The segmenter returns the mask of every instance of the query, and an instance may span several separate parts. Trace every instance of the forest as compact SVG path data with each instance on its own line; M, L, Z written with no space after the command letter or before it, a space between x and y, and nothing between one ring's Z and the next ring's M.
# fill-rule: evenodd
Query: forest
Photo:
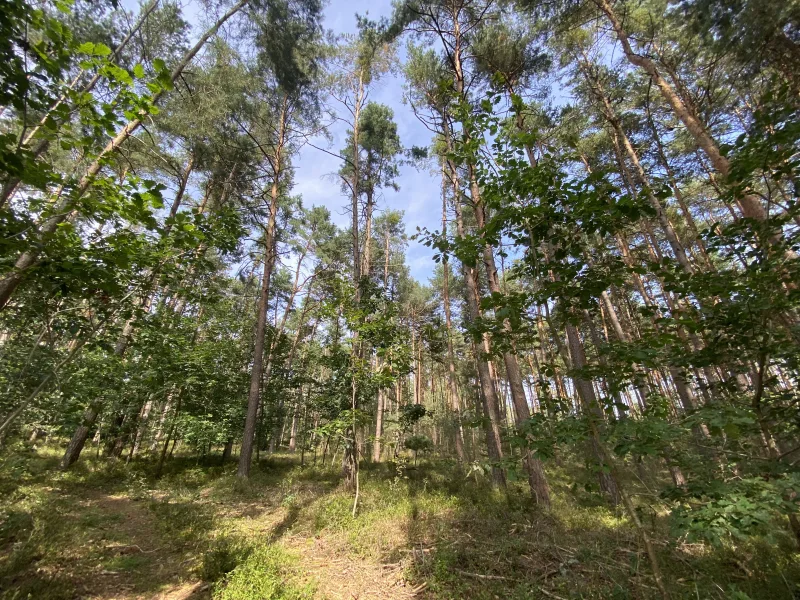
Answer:
M0 0L0 514L0 600L45 599L283 600L450 599L790 599L800 597L800 8L798 0L395 0L381 3L299 0Z

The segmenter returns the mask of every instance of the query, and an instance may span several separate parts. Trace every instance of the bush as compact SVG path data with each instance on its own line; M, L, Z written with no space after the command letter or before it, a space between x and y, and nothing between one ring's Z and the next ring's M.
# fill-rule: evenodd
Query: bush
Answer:
M252 549L240 539L230 536L222 536L216 538L204 555L199 574L203 581L214 582L219 580L232 571L240 564L245 561Z
M414 452L414 461L416 462L418 452L430 452L433 448L433 442L426 436L419 435L417 436L412 436L406 439L404 443L405 448Z
M261 546L254 549L244 561L228 574L224 581L217 585L213 596L214 600L254 600L258 599L281 600L312 600L314 589L308 584L300 586L289 581L289 568L291 557L275 546Z

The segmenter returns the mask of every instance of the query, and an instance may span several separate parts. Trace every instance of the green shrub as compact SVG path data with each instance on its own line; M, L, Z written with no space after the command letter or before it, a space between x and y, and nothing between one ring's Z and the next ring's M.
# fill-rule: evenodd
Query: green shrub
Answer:
M298 586L289 580L289 567L292 561L290 556L275 546L261 546L253 550L246 559L227 575L225 579L217 585L213 596L214 600L310 600L313 596L313 587L308 584Z
M215 539L203 556L203 560L199 569L199 575L204 581L213 582L220 580L246 560L251 551L251 547L242 540L233 536L224 535Z

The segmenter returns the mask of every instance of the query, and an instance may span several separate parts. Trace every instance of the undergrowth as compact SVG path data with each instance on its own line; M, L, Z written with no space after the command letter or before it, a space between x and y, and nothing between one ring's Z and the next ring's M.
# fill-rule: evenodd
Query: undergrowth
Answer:
M260 598L275 600L309 600L314 597L314 586L308 583L302 585L293 583L289 579L291 571L295 566L296 560L278 547L266 545L251 550L245 559L226 575L216 588L213 596L214 600L249 600Z
M624 514L602 504L590 486L571 485L580 475L580 465L549 466L555 504L545 512L531 502L522 484L512 483L507 494L494 491L483 478L467 477L454 463L422 460L416 467L401 463L362 466L360 500L355 518L352 514L352 494L340 488L337 467L299 466L296 457L275 455L255 466L250 481L238 482L234 465L204 464L193 458L177 457L169 463L161 480L152 477L152 464L142 461L127 466L91 457L66 474L55 470L58 454L54 449L19 447L0 463L0 598L117 598L123 588L138 596L151 597L189 581L206 581L214 600L324 598L329 570L320 578L305 554L321 539L332 552L363 564L399 565L410 589L420 589L417 598L441 599L535 598L553 596L568 599L644 599L658 596L639 539ZM798 597L800 574L791 540L753 539L715 546L698 543L669 543L669 522L664 508L641 488L638 497L640 514L654 539L674 598L764 600Z

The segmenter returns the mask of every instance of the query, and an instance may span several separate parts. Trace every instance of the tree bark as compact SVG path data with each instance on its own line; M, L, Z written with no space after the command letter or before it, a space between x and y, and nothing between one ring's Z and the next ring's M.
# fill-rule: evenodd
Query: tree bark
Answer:
M489 460L495 463L492 468L492 477L494 485L505 488L505 475L503 471L497 464L503 456L501 441L500 417L498 397L489 366L489 339L487 334L483 334L482 339L473 343L485 415L484 426ZM462 262L462 267L467 289L466 297L469 319L472 323L480 318L479 299L479 285L477 269ZM463 238L466 234L462 215L460 189L455 165L448 161L449 173L453 187L456 200L454 204L458 237Z
M352 215L351 228L353 260L353 282L355 289L355 304L360 304L361 296L362 262L359 238L359 207L361 191L361 177L359 156L360 115L365 96L364 72L363 67L359 72L353 114L354 118L352 139L353 147L353 156L352 160L353 174L351 185L351 207ZM358 460L355 436L356 436L355 425L348 427L345 433L342 461L342 473L346 489L356 489L357 482ZM359 342L357 331L352 337L353 351L353 358L360 358L363 351ZM356 410L357 390L353 379L352 400L352 411Z
M67 447L60 463L60 468L65 470L77 461L88 437L90 431L100 413L101 407L100 403L95 403L88 408L84 413L81 423L74 433Z
M579 399L587 417L593 422L598 423L592 430L590 441L590 447L596 459L599 469L598 476L601 489L613 504L618 504L620 500L620 495L617 483L608 471L608 465L603 452L603 444L598 432L599 424L604 423L604 416L591 382L576 374L573 378ZM583 343L576 327L569 322L565 326L569 350L573 369L577 370L585 368L587 364Z
M458 460L461 464L466 463L466 456L464 446L463 427L461 419L461 405L456 378L455 361L452 334L452 323L449 288L449 278L450 274L449 257L445 255L442 262L443 266L443 274L442 293L445 317L447 341L447 382L451 405L456 421L455 447ZM443 165L442 172L443 177L442 188L443 201L442 206L442 234L447 236L447 187L448 181L446 165Z
M97 399L84 414L82 423L75 431L60 464L62 469L67 469L78 460L86 441L89 430L93 427L96 420L103 408L104 404L103 399ZM180 180L179 188L172 203L169 216L164 227L163 236L168 236L172 227L172 220L179 210L188 182L189 177L194 167L194 156L191 156ZM149 275L139 302L139 312L147 314L151 308L153 297L153 290L158 278L162 264L155 266ZM125 323L115 345L114 355L121 359L125 354L134 331L137 315L133 314ZM122 447L112 449L112 454L116 452L121 453ZM123 439L118 443L124 443Z
M508 350L502 353L514 408L515 419L517 427L521 426L524 422L530 419L530 411L523 385L521 372L516 355ZM527 471L530 488L536 502L545 506L550 506L550 498L549 487L541 461L525 448L523 459ZM483 245L483 257L490 291L493 295L501 293L493 249L488 242ZM486 224L486 217L473 167L469 164L468 169L473 203L478 227L482 230ZM511 326L510 320L506 318L503 322L503 329L509 341L513 345L514 333Z
M675 114L686 127L689 133L707 156L717 172L725 178L730 173L730 162L721 152L718 145L696 115L685 103L673 87L661 74L655 61L636 52L633 48L625 28L608 0L593 0L596 5L608 18L622 47L628 61L646 72L657 86ZM764 221L769 217L760 199L754 194L745 192L738 195L737 199L743 216L758 221Z
M382 453L382 442L384 417L386 397L385 391L382 388L378 393L376 414L375 439L373 446L373 462L380 462ZM387 226L385 233L384 248L384 266L383 283L384 291L388 289L389 262L390 254L390 228Z
M648 176L640 162L638 156L622 126L620 120L607 96L599 79L592 73L590 65L584 51L583 60L579 60L579 64L587 82L601 105L601 112L613 129L616 139L615 143L620 142L632 164L649 203L653 209L676 259L685 272L691 274L694 270L679 239L660 202L651 188Z
M290 431L290 437L288 447L289 453L294 453L296 450L296 444L298 428L298 423L299 403L296 403L293 408L292 419ZM300 394L300 398L302 401L302 388L301 386Z
M265 239L264 263L261 288L259 299L253 356L253 361L246 416L237 475L240 479L249 477L260 397L260 388L263 371L265 338L271 276L274 263L275 247L275 230L278 196L278 175L272 183L270 213Z

